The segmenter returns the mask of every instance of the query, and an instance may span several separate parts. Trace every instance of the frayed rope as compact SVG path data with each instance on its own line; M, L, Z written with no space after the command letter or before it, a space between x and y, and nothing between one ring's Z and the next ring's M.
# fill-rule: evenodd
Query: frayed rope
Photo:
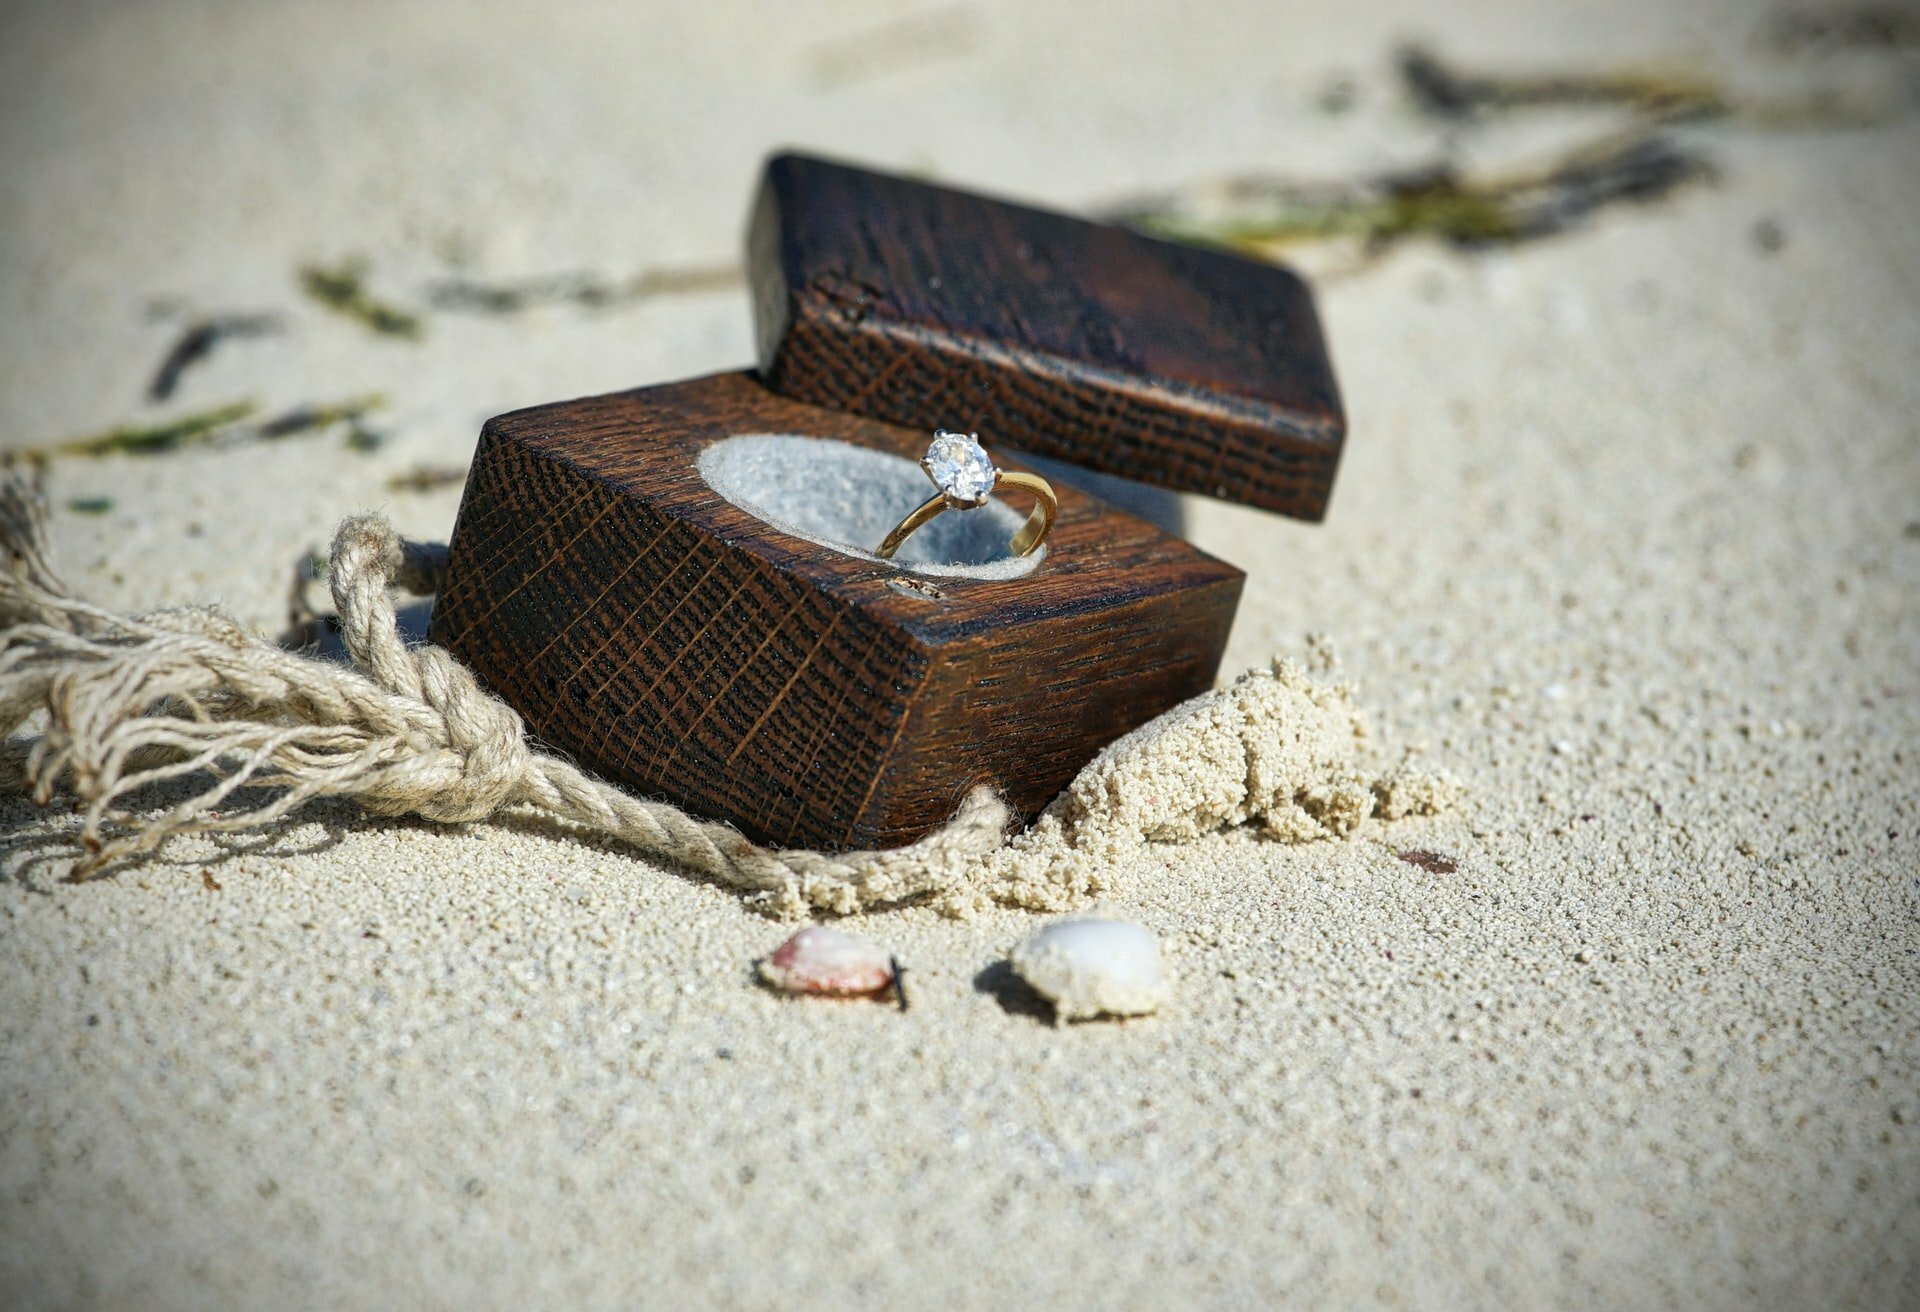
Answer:
M0 487L0 679L0 783L45 805L62 786L83 805L81 878L188 833L253 829L277 820L317 796L345 796L378 815L414 814L443 823L473 822L514 807L575 824L747 892L774 913L848 912L939 893L964 878L970 865L1000 847L1015 816L990 788L975 789L946 826L906 848L834 855L760 847L728 825L698 820L669 804L636 798L527 743L521 718L441 648L402 643L389 588L430 594L444 568L445 548L406 543L379 517L349 518L336 532L327 573L351 667L286 651L206 606L124 616L75 598L56 574L46 546L46 503L24 480L10 475ZM149 817L115 815L116 802L151 783L208 775L213 781L164 813ZM251 810L219 810L243 785L283 790ZM39 738L14 736L37 710L48 718Z

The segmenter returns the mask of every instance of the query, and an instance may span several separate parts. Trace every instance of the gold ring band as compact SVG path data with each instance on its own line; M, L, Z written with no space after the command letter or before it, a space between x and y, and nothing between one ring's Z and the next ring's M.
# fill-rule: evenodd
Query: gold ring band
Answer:
M949 509L975 509L985 505L991 493L1009 487L1032 494L1037 501L1025 524L1012 536L1008 548L1015 557L1024 557L1036 551L1053 527L1057 513L1057 497L1048 482L1037 475L995 468L978 444L977 436L937 430L921 466L940 491L906 516L886 536L874 554L883 559L891 559L901 544L923 525Z

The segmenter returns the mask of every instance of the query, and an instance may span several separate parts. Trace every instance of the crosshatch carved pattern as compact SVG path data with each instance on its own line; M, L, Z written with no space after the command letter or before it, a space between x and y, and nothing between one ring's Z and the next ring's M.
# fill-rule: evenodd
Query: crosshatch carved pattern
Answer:
M1037 812L1104 743L1212 684L1242 585L1240 571L1069 488L1042 568L1018 580L939 579L931 593L897 568L792 539L718 496L694 468L706 445L742 431L804 432L916 456L926 434L796 402L773 393L748 374L725 375L520 411L488 423L471 472L431 633L521 712L538 738L621 784L733 822L760 841L839 848L898 845L940 824L972 783L993 780L1023 812Z

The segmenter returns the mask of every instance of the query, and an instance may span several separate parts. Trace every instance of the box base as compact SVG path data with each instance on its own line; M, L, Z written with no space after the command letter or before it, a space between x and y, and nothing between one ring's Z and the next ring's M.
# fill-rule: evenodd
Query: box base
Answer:
M927 435L780 397L743 372L514 412L486 425L468 483L430 632L521 713L537 739L623 786L735 824L759 842L837 850L897 846L938 827L974 783L991 782L1023 813L1038 812L1104 744L1212 684L1241 591L1241 571L1068 487L1044 559L1021 578L941 577L797 537L725 498L700 474L700 458L718 442L749 433L821 437L917 460Z

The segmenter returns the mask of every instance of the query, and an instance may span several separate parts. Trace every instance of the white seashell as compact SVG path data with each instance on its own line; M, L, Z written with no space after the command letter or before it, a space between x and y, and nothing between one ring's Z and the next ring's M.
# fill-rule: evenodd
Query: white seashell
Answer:
M1080 919L1060 922L1039 930L1012 952L1010 959L1013 969L1039 993L1054 1003L1058 1019L1066 1020L1103 1015L1139 1015L1155 1011L1171 994L1171 981L1162 964L1157 941L1149 931L1132 923L1103 919Z
M847 996L869 995L884 991L896 982L890 955L870 940L821 926L810 926L795 933L758 965L759 976L773 986L789 992Z

